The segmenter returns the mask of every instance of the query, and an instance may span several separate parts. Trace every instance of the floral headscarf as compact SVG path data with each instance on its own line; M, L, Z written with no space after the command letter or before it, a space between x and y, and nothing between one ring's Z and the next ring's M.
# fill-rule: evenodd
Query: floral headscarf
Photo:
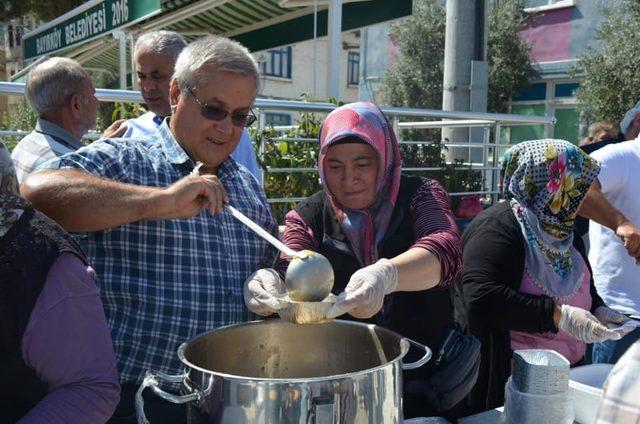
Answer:
M510 200L512 209L521 227L525 240L525 270L543 292L557 300L563 300L570 297L578 290L584 275L581 256L573 246L573 226L578 207L600 170L598 163L571 143L561 140L545 139L522 142L508 150L505 154L501 172L503 180L503 194Z
M383 113L375 105L365 102L358 102L345 105L332 111L326 118L321 129L320 138L319 171L323 186L342 229L348 238L361 265L366 266L378 260L378 245L386 232L398 194L401 172L401 160L396 136ZM367 143L378 153L379 162L376 186L376 195L374 203L365 210L353 210L342 207L329 190L325 182L324 161L328 148L335 143L349 137L355 137Z
M4 236L11 227L19 219L23 212L23 208L19 206L18 189L18 184L14 168L8 151L2 142L0 142L0 238Z

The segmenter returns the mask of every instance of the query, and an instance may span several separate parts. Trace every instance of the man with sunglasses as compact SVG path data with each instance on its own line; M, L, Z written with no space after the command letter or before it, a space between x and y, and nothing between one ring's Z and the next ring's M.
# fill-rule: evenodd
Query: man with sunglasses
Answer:
M22 186L24 196L69 231L81 232L80 242L96 271L108 323L111 328L123 397L112 421L119 423L134 422L134 393L148 369L179 375L181 368L176 352L179 344L213 328L249 320L253 317L243 304L243 282L253 271L270 265L275 257L275 250L223 210L225 202L231 204L275 236L277 229L262 188L245 167L239 166L231 156L245 127L256 120L251 108L259 85L257 64L247 50L235 41L209 35L188 45L178 57L169 92L171 116L163 121L156 137L102 140L46 164L47 169L32 174ZM150 395L145 400L145 411L151 422L185 422L184 408Z
M171 113L169 98L170 83L178 55L187 44L179 33L171 31L160 30L146 33L142 35L136 40L135 49L135 55L136 69L142 96L149 111L137 118L125 121L121 124L126 127L123 137L128 138L155 135L164 118ZM232 157L239 163L245 166L260 182L261 173L250 137L246 129L242 134L239 144L233 152Z

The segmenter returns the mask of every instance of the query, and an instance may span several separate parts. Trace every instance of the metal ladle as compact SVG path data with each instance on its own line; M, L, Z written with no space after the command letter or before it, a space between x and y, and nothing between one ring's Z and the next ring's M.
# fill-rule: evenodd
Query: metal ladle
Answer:
M313 302L321 302L330 294L334 281L334 275L332 267L327 258L320 254L309 250L295 251L287 246L235 208L225 203L224 209L229 212L237 219L286 255L292 258L285 275L285 284L289 298L294 301ZM203 163L198 161L191 174L200 175L199 170Z

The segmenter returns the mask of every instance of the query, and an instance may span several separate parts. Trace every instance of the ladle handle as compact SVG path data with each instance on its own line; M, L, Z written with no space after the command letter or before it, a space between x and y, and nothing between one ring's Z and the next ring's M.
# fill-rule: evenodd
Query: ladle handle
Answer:
M230 205L227 204L223 207L232 214L237 219L248 227L279 250L289 256L296 256L297 252L288 247L246 216ZM198 161L191 173L193 175L200 175L199 169L202 167L203 163Z
M287 246L269 233L246 216L232 206L227 204L223 207L231 213L234 217L240 221L279 250L289 256L296 256L297 252Z

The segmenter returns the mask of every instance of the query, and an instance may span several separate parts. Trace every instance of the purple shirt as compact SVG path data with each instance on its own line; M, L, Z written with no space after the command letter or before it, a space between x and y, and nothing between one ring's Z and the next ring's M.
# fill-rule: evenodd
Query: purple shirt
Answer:
M114 352L102 305L95 282L95 273L92 268L83 264L74 254L62 254L50 269L44 287L35 304L22 340L22 355L25 363L35 371L38 377L47 387L47 394L19 423L46 423L50 424L103 423L111 416L119 400L119 388Z

